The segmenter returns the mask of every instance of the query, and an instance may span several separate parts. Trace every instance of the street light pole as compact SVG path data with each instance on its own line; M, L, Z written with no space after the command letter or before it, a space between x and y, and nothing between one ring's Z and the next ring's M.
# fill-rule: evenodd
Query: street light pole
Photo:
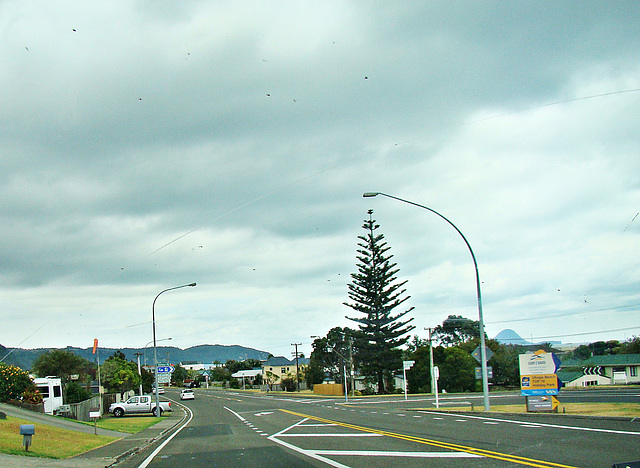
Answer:
M155 377L155 392L156 414L157 418L161 416L159 401L159 395L158 388L159 390L158 373L157 346L156 334L155 313L155 305L156 301L160 295L168 291L169 291L186 287L195 287L197 283L192 283L183 285L166 289L157 294L152 304L152 317L153 333L154 355Z
M480 339L483 393L484 401L484 411L490 411L487 364L486 353L484 325L482 305L480 280L476 258L471 246L463 233L459 230L457 226L444 216L438 212L426 206L407 200L394 196L380 192L365 192L362 197L374 197L380 195L406 203L429 211L435 214L444 220L455 229L464 241L470 253L474 264L476 279L477 302L478 306L479 324Z

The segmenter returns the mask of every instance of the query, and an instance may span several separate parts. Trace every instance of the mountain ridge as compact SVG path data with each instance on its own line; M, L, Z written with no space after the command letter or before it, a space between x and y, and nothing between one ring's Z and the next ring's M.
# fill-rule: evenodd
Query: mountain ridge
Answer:
M240 345L202 344L183 349L170 346L157 346L158 361L176 364L189 361L208 363L218 362L224 363L230 360L242 361L248 359L266 360L272 353ZM153 364L153 347L139 348L99 348L96 354L92 353L92 347L83 348L68 346L64 348L36 348L32 349L14 348L6 348L0 344L0 357L5 363L15 365L26 370L30 369L33 363L42 354L54 350L66 350L94 363L99 355L100 365L117 350L125 354L126 359L137 362L137 357L134 353L142 353L141 364L145 364L145 357L148 364Z

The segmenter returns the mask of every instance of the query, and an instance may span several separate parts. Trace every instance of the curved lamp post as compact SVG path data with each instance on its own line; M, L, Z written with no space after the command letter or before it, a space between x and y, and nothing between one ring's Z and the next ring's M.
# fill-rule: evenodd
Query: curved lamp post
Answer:
M156 333L155 316L155 305L156 301L160 295L168 291L169 291L186 287L195 287L197 283L191 283L166 289L157 294L153 302L152 307L153 340L154 348L155 381L155 392L156 412L156 416L160 417L159 393L158 391L159 387L158 376L158 370L157 347Z
M454 228L462 238L469 250L475 267L476 283L479 323L481 364L482 368L482 377L484 404L484 411L490 411L487 363L485 341L484 325L481 294L481 289L477 261L471 246L462 232L447 218L438 212L426 206L407 200L394 196L380 192L365 192L362 197L374 197L380 195L406 203L429 211L435 214L444 220Z

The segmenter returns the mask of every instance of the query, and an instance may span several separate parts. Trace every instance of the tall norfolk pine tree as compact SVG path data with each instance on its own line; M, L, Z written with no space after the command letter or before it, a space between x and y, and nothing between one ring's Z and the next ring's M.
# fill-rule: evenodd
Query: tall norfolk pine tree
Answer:
M357 250L358 272L351 274L352 282L348 285L350 302L345 305L364 315L364 317L347 318L358 323L360 328L356 331L355 357L363 374L376 382L378 393L382 393L391 388L392 372L402 367L402 359L400 347L409 339L408 333L416 327L408 325L413 319L399 320L414 308L413 307L394 316L391 311L411 297L407 296L402 297L406 290L402 288L407 281L396 282L398 270L395 263L391 263L392 255L386 255L389 249L382 234L375 234L379 226L372 217L373 210L368 210L369 219L364 222L363 228L367 231L365 235L358 236L360 249Z

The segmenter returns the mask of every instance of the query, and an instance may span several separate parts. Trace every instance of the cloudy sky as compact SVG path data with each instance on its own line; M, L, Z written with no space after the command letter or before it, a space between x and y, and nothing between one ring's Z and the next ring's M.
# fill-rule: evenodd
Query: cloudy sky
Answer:
M462 239L449 224L428 211L386 197L362 198L363 192L379 191L428 206L452 220L470 241L479 265L487 334L491 337L509 327L527 339L578 342L629 338L640 333L640 2L295 1L191 2L114 0L109 2L0 0L0 292L1 344L8 347L90 347L96 337L104 347L142 347L152 340L152 301L161 290L195 281L198 286L164 293L156 303L157 335L182 348L205 343L238 344L289 356L296 342L308 354L312 335L323 335L333 326L348 326L347 285L356 267L356 247L368 209L373 209L406 285L418 336L453 314L478 319L473 261Z

